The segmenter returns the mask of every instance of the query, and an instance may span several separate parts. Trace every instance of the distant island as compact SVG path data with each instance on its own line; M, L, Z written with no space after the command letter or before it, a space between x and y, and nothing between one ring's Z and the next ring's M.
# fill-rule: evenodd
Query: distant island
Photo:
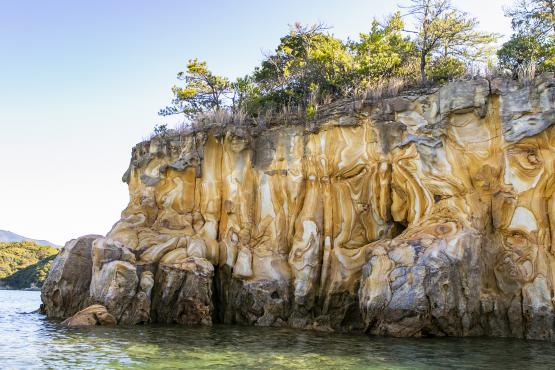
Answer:
M59 251L58 248L48 245L43 245L30 241L17 241L13 242L0 242L0 289L37 289L41 287L49 271L52 262Z

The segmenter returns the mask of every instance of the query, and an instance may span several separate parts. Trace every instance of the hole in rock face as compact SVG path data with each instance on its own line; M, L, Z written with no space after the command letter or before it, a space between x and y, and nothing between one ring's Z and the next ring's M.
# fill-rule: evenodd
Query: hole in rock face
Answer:
M391 237L394 238L396 237L406 230L407 226L406 224L401 223L397 222L393 222L393 225L391 233Z
M274 299L279 299L279 293L278 295L277 291L275 291L271 293L271 298Z

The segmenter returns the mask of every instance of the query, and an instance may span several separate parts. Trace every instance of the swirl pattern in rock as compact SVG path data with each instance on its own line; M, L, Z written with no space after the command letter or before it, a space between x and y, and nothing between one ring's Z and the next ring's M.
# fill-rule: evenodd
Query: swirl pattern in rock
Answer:
M158 137L134 147L130 166L123 179L129 184L130 203L107 236L92 242L89 294L85 302L71 307L101 304L121 323L168 322L209 325L214 322L368 332L373 334L403 336L444 335L483 335L554 339L555 226L555 77L547 73L526 87L507 80L474 80L453 82L438 89L375 101L338 102L323 109L318 125L308 126L282 124L262 129L240 126L214 126L189 133ZM56 263L45 286L55 286L62 269L69 264ZM54 316L65 312L51 305L50 290L43 293L46 312Z

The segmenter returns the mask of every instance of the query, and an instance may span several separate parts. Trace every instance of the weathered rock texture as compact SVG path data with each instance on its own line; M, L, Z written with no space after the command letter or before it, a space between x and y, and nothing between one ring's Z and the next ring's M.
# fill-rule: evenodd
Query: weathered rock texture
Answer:
M106 307L99 305L92 305L78 312L71 317L63 321L62 324L70 327L79 326L85 326L108 325L116 325L117 323L116 319L107 311Z
M445 335L485 335L553 339L555 326L554 302L555 256L555 78L546 74L527 87L508 80L475 80L450 83L436 90L375 101L338 102L323 109L315 125L278 125L261 128L216 125L186 134L158 137L135 146L124 180L129 184L130 203L107 236L92 242L91 262L81 269L84 276L91 274L87 303L102 303L119 323L172 322L188 324L235 323L335 330L358 330L376 334L400 336ZM57 276L72 268L68 262L55 264L42 295L48 315L65 316L84 304L73 304L71 309L54 296L60 280ZM73 253L68 246L58 259Z
M65 246L54 261L49 274L42 287L41 298L43 302L43 310L45 310L49 317L60 318L66 318L74 314L84 308L89 295L89 290L91 282L92 261L91 256L92 245L93 241L101 237L100 235L88 235L69 241Z

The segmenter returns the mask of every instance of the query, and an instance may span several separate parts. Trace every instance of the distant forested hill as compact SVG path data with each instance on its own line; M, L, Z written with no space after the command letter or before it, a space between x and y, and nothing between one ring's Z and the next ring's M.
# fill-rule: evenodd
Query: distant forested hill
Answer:
M41 245L28 241L21 242L0 242L0 287L6 287L16 289L37 288L41 287L48 273L51 263L59 251L57 248Z

